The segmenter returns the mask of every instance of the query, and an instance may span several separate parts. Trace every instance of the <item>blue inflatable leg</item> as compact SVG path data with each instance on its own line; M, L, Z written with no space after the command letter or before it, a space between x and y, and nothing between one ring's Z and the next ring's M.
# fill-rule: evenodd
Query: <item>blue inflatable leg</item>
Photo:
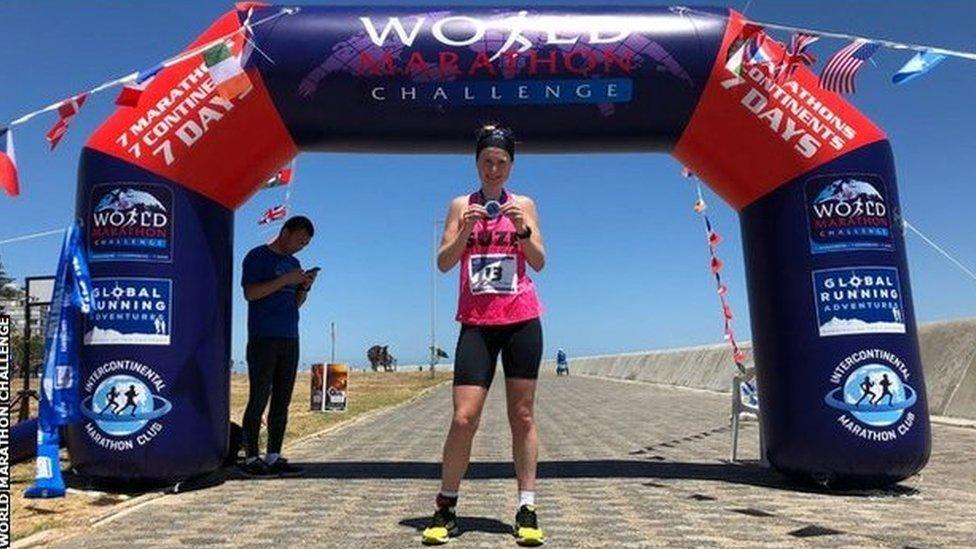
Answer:
M65 493L65 485L61 474L59 452L59 436L57 428L49 432L38 430L38 437L36 465L37 469L35 483L26 489L24 496L28 498L48 498L63 497Z

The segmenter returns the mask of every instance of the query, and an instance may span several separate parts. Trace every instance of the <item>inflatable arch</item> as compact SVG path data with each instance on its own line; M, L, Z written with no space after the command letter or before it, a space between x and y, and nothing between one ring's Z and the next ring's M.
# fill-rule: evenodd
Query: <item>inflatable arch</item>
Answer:
M667 8L306 7L289 10L250 2L220 17L190 48L239 30L251 11L256 50L244 63L252 89L224 99L199 57L166 68L150 83L135 107L120 107L88 140L81 157L76 211L86 224L91 270L103 309L85 325L81 375L85 420L70 430L68 442L73 465L83 476L119 480L173 480L218 468L227 451L232 277L232 213L298 151L471 152L473 130L490 119L512 126L527 152L668 151L740 212L756 363L769 463L782 472L820 481L880 485L906 478L923 468L930 452L930 433L891 149L883 131L839 96L819 89L816 77L804 66L789 78L775 79L759 64L731 71L747 25L740 14L724 9L675 10ZM782 45L767 40L765 53L776 59Z

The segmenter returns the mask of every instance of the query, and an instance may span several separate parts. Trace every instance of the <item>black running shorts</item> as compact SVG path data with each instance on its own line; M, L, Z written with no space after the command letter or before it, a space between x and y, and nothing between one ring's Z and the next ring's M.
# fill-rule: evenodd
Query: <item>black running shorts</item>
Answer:
M491 385L494 375L499 354L501 354L504 373L506 378L537 379L543 349L541 321L537 318L515 324L495 326L462 325L455 353L454 376L454 385L475 385L487 388Z

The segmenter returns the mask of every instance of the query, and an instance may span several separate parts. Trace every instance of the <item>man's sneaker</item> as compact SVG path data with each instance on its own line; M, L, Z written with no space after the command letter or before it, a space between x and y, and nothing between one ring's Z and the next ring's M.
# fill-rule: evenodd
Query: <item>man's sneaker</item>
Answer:
M522 505L517 512L515 520L515 529L514 533L518 544L524 546L539 546L543 545L545 541L543 533L539 527L536 513L535 506L531 505Z
M304 469L290 464L286 458L278 457L274 462L267 466L269 473L272 475L283 477L292 476L297 476L303 473Z
M246 461L238 467L245 476L252 477L268 477L272 476L268 466L262 459L258 458L250 461Z
M422 543L426 545L438 545L447 543L451 537L458 536L459 530L455 512L449 508L443 507L437 509L427 526L424 530L422 536Z

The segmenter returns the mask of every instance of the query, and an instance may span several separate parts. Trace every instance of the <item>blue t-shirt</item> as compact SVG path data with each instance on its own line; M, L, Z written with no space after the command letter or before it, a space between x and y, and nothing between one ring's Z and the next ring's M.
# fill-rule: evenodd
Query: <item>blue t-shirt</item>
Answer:
M248 338L264 337L299 338L298 326L299 316L297 300L298 285L289 285L263 298L248 302ZM276 253L265 244L251 250L243 261L241 286L270 281L290 271L301 267L299 262L295 257Z

